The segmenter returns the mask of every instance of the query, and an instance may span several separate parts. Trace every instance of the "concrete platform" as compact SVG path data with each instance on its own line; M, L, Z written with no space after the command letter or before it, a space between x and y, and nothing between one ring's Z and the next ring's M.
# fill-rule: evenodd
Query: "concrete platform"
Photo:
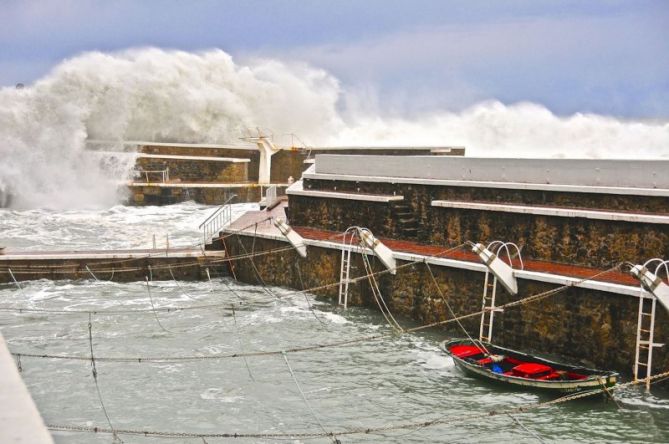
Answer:
M475 271L485 272L485 268L478 256L464 247L458 250L444 253L450 247L435 245L426 245L410 241L382 238L380 240L393 251L395 259L406 261L425 261L437 265ZM605 270L600 269L543 261L524 260L524 270L516 270L517 278L564 285L576 283L582 279L590 277ZM283 203L271 211L255 211L247 212L224 230L225 233L236 233L246 236L255 236L288 242L281 232L271 223L271 218L280 217L285 219L285 209L287 205ZM638 297L640 293L638 281L630 275L619 271L613 271L579 285L581 287ZM305 239L305 245L331 249L340 249L342 245L342 233L305 227L293 226L292 228ZM519 268L519 263L514 263L514 268Z
M10 353L1 334L0 336L0 442L4 444L53 444L53 440L26 387L16 367L15 362Z
M171 248L169 249L100 250L90 251L17 251L7 250L0 258L0 283L11 283L15 280L22 281L40 279L94 279L124 282L142 280L148 277L153 280L170 280L174 278L186 280L199 280L208 278L206 268L219 273L225 271L225 251L207 251L191 248Z

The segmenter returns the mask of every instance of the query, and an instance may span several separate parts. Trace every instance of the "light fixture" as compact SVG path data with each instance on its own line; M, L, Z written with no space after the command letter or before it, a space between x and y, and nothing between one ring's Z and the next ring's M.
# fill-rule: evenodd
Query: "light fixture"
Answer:
M660 303L669 311L669 286L664 283L662 279L642 265L636 265L631 268L630 273L639 280L644 288L655 296Z
M513 268L503 261L495 254L489 250L481 243L477 243L472 246L472 251L479 255L482 261L490 271L498 280L506 290L513 295L517 295L518 291L517 280L514 274Z
M358 233L362 243L367 247L370 248L385 266L392 275L396 274L396 262L393 256L393 252L376 238L373 235L367 228L358 228Z
M274 224L279 230L287 239L296 250L301 257L306 258L307 254L306 245L303 238L297 233L288 225L287 225L283 219L277 218L273 221Z

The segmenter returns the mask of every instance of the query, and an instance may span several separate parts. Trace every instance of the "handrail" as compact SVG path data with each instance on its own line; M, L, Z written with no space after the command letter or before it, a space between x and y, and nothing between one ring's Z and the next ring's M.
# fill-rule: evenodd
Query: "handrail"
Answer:
M227 205L234 199L238 197L236 194L233 194L220 206L208 217L199 225L198 229L202 228L202 226L215 216Z
M206 219L198 228L203 230L203 245L211 243L213 235L231 221L232 213L231 201L237 197L237 196L233 194Z

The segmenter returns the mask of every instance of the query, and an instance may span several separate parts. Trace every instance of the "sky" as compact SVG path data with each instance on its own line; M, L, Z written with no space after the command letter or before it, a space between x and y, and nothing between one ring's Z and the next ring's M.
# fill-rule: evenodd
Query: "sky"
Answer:
M63 60L88 51L112 52L137 47L154 47L195 51L219 48L233 55L239 63L260 58L273 58L294 64L306 63L329 71L357 103L346 106L387 115L418 115L436 110L459 111L481 101L496 100L509 104L528 101L544 105L558 115L568 116L578 113L593 113L629 119L669 120L669 1L636 1L446 0L357 0L196 1L0 0L0 85L31 84Z

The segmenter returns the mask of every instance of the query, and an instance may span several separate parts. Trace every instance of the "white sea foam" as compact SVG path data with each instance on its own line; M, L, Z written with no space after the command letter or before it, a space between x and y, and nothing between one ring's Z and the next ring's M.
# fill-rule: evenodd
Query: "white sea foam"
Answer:
M302 64L288 64L273 60L255 60L246 65L236 64L229 55L220 50L192 53L148 48L111 54L87 53L63 62L44 78L24 89L0 88L0 206L10 191L13 196L12 206L19 208L56 208L107 207L118 202L117 182L128 177L134 162L133 156L122 156L107 162L85 151L86 139L168 141L223 143L235 142L244 128L258 126L270 128L277 133L295 133L312 145L465 145L470 156L669 158L669 123L623 121L610 117L582 114L559 118L540 104L524 103L507 105L494 101L478 104L461 112L437 112L426 115L396 118L350 112L343 103L355 103L354 93L343 90L337 79L325 71Z

